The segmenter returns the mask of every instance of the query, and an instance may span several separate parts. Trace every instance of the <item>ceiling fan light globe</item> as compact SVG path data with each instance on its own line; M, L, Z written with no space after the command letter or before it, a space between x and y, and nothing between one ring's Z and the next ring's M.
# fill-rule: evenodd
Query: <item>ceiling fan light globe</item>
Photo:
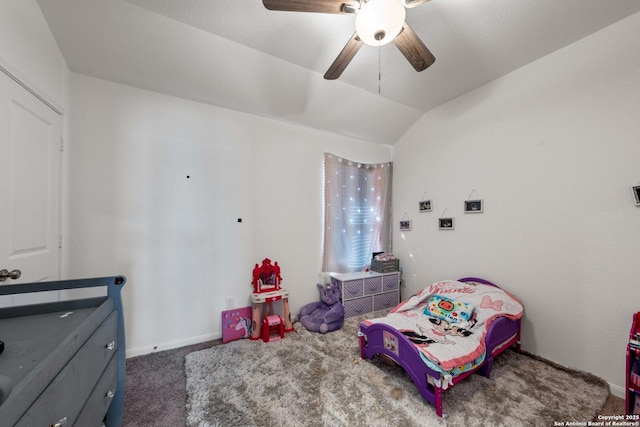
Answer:
M364 43L374 46L383 45L392 41L400 32L404 23L406 15L406 11L400 0L369 0L367 3L363 4L356 16L355 23L356 31L359 37ZM384 37L380 38L380 33L384 33Z

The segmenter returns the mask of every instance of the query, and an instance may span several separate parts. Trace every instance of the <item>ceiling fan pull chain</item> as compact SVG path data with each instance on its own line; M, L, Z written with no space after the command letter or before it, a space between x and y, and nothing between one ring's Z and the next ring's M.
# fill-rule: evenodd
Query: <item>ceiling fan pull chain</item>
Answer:
M379 67L379 73L378 77L379 77L378 92L379 96L381 93L381 59L380 61L381 53L381 45L379 41L378 63Z

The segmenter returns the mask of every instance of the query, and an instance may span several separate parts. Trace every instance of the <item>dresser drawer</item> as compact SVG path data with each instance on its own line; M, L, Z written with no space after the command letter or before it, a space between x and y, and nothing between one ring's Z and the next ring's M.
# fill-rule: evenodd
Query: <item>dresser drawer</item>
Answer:
M372 311L373 303L373 297L369 296L368 297L364 297L348 300L342 303L344 307L345 313L345 317L351 317L367 313Z
M383 291L388 291L395 290L399 289L399 274L396 274L392 275L387 275L383 276Z
M364 279L364 287L365 295L371 295L379 293L382 291L382 277L371 277Z
M359 279L360 280L352 280L348 281L340 282L342 287L342 293L344 300L360 297L364 295L363 290L363 280Z
M117 358L113 356L106 369L96 385L81 411L76 420L75 425L80 426L100 426L111 403L117 386L117 376L118 370Z
M84 404L87 396L91 393L102 374L105 368L116 352L118 316L114 310L73 357L19 420L17 426L47 426L55 424L66 417L68 425L73 425L77 416Z
M374 296L374 311L383 309L388 308L392 308L396 306L399 302L399 298L397 290L392 292L385 293L379 294Z

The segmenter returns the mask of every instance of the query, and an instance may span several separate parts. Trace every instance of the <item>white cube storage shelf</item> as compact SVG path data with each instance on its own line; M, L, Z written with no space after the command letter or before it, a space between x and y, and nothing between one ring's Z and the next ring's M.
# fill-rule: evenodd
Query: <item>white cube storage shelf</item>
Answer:
M341 301L345 310L345 317L351 317L367 313L378 310L395 307L400 301L400 276L399 272L382 273L372 272L357 272L359 273L331 274L332 284L338 284L341 291Z

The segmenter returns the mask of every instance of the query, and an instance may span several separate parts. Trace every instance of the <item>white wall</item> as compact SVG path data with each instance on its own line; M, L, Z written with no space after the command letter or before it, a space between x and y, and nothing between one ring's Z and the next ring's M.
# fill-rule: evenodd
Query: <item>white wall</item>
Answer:
M129 278L123 291L129 356L221 337L220 313L227 297L234 297L237 307L248 306L252 267L266 257L278 262L282 269L283 287L289 291L292 314L296 314L301 306L318 298L316 284L321 264L323 155L326 151L365 162L389 161L391 157L391 147L377 145L238 112L188 101L72 73L72 134L74 145L70 158L70 277L78 277L123 274Z
M640 184L640 119L640 13L425 114L394 147L394 216L400 220L406 211L413 222L413 231L401 233L396 227L394 249L404 268L405 296L437 280L473 275L492 280L516 294L524 302L523 349L547 358L594 373L608 380L620 396L625 384L625 347L633 313L640 310L638 291L640 272L640 209L633 204L630 186ZM463 202L475 188L474 198L484 199L485 209L483 214L463 214ZM454 231L438 231L437 220L445 211L456 220ZM431 213L418 213L418 202L426 192L434 207Z

